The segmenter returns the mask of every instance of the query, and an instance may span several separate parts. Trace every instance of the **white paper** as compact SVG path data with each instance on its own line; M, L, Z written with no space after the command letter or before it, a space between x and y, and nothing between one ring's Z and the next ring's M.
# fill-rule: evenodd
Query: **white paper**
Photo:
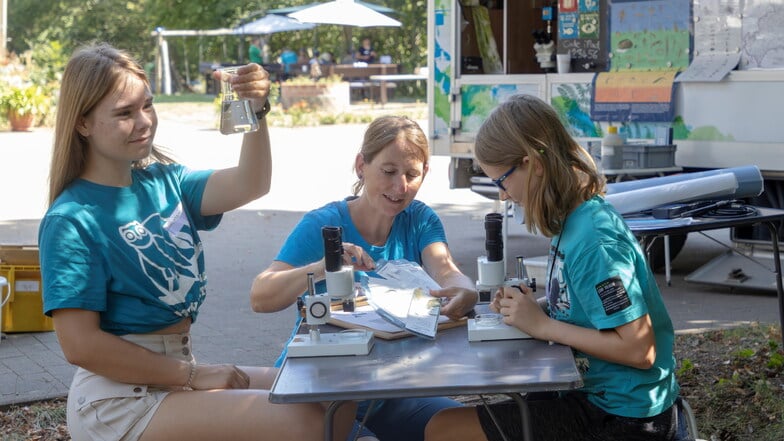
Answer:
M348 323L359 326L378 331L393 333L402 329L386 320L377 313L371 305L364 305L356 308L354 312L336 311L331 312L332 318Z
M704 55L700 55L695 57L687 69L675 78L674 82L715 82L720 81L731 71L738 65L740 58L740 52L730 53L713 52Z
M413 288L401 286L398 282L375 278L369 278L365 293L369 303L379 315L400 328L421 336L429 338L435 338L440 315L440 299L430 296L427 290L419 287Z
M625 221L629 227L633 232L639 231L654 230L665 228L673 228L673 227L689 225L692 221L692 217L688 217L684 218L664 219L649 218L631 219L625 219Z

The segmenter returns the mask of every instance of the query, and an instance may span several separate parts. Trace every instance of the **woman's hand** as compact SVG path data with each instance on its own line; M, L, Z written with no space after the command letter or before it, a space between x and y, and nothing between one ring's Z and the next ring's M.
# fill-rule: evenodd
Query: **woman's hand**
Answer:
M344 250L343 259L344 264L353 266L354 270L363 271L370 271L375 270L375 262L365 251L362 247L344 241L342 245Z
M453 320L458 320L464 317L471 311L478 300L478 293L474 290L457 287L450 287L442 289L436 290L431 290L430 295L440 298L447 303L441 305L441 314L446 316Z
M539 338L540 332L550 318L543 310L541 306L533 295L531 289L524 285L510 287L503 287L498 290L491 304L491 309L499 313L503 316L504 323L515 327L535 338Z

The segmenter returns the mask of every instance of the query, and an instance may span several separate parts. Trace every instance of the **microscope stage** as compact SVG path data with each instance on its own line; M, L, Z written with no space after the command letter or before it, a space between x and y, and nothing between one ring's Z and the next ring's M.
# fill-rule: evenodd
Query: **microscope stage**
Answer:
M501 322L490 326L478 326L475 319L469 319L467 324L468 330L468 341L486 341L497 340L520 339L526 339L533 338L515 327L507 325Z
M318 340L313 341L310 335L306 334L297 335L287 346L287 357L305 357L328 356L361 355L368 355L374 344L374 337L372 332L366 331L349 333L345 332L325 333L321 334Z

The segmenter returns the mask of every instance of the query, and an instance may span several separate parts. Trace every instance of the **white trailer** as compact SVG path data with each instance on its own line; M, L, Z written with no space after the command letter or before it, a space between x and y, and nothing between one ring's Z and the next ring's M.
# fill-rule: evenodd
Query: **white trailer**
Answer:
M577 140L586 145L592 141L599 142L609 123L592 119L590 110L594 79L597 73L612 70L612 59L620 60L620 51L613 48L611 0L522 1L518 0L429 0L428 5L428 63L430 79L428 84L429 134L433 154L451 157L450 188L469 188L491 198L497 198L497 192L474 164L472 157L476 131L492 109L515 92L535 95L554 105ZM674 128L675 164L689 171L757 165L765 178L765 191L753 204L784 209L784 120L780 112L784 95L784 29L780 25L784 17L784 4L777 1L754 0L721 2L692 0L688 10L690 26L704 17L706 3L737 8L729 16L717 18L724 23L748 26L749 16L755 16L753 32L743 32L737 51L747 58L752 54L764 54L766 60L748 60L719 81L675 82L673 88L674 120L665 123L627 122L622 127L631 140L652 142L655 129L662 126ZM581 43L558 38L564 30L558 7L593 7L596 12L596 38ZM548 31L559 52L572 52L572 73L555 74L554 63L543 68L536 50L542 48L535 31ZM660 8L683 4L675 0L615 0L616 5L643 4ZM694 26L688 29L687 66L694 54Z

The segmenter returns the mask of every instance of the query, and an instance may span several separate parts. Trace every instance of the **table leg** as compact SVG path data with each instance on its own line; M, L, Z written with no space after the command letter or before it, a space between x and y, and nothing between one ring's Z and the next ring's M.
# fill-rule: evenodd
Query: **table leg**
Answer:
M386 82L385 80L381 80L380 85L380 100L382 107L386 104L387 100L387 93Z
M324 419L324 441L333 441L334 419L334 415L337 410L346 402L344 401L332 401L327 408Z
M523 399L521 395L516 393L514 394L509 394L516 402L519 408L521 416L521 421L523 436L523 441L531 441L534 439L532 433L530 411L527 402Z
M774 222L766 222L771 236L771 241L773 248L773 253L776 282L779 310L779 314L782 338L782 343L784 346L784 282L782 282L782 272L778 239L778 228Z
M665 270L665 279L667 286L671 286L671 273L670 250L670 246L669 235L665 235L663 239L664 241L664 248Z

